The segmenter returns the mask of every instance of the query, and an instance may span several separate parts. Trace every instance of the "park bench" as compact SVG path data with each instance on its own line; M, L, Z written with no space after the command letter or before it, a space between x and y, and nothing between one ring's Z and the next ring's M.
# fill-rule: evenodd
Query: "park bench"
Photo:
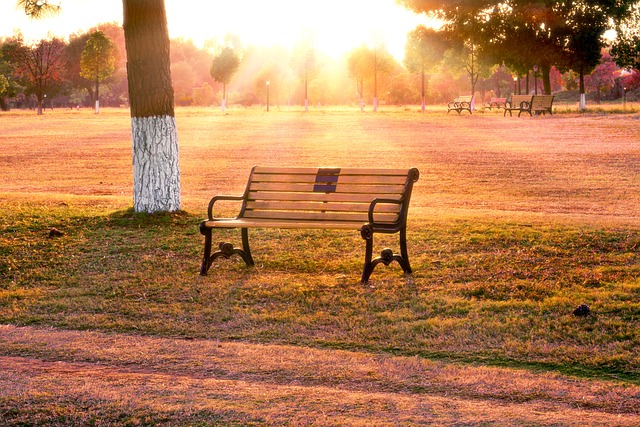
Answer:
M484 108L487 109L491 110L492 108L501 109L499 108L504 108L506 103L506 98L491 98L489 102L485 102L484 104Z
M552 116L552 110L554 95L534 95L531 103L531 107L529 113L533 112L537 114L541 114L545 115L548 111Z
M472 114L473 95L469 96L461 96L449 102L447 108L448 108L447 115L451 111L457 111L459 115L464 110L468 111Z
M419 177L419 171L414 169L306 168L282 167L256 167L252 169L243 196L218 195L212 198L208 207L208 219L200 223L200 232L205 236L204 251L200 274L206 275L214 260L221 257L229 258L233 255L239 255L249 267L254 265L249 245L248 228L328 229L358 230L366 243L362 283L366 283L377 264L382 263L388 266L393 261L397 261L406 273L411 273L406 243L406 229L407 215L413 184ZM387 248L383 250L380 257L372 260L374 233L399 234L400 256ZM221 242L216 252L212 253L212 229L241 229L242 248L235 248L232 243ZM214 205L219 201L234 201L241 204L239 214L233 218L217 218L214 213Z
M533 95L512 95L510 100L505 103L504 111L503 116L506 116L507 111L512 117L512 111L518 111L518 117L523 112L530 112L531 104Z

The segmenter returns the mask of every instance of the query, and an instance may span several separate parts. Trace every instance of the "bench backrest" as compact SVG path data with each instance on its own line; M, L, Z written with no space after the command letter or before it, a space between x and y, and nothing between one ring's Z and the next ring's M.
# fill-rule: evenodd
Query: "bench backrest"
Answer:
M526 102L530 104L532 100L532 95L513 95L512 94L510 103L512 108L519 108L522 102Z
M534 95L532 101L531 101L533 110L534 109L538 108L547 109L552 107L552 106L554 95Z
M358 227L369 222L368 211L371 203L375 198L401 200L400 204L379 203L375 209L377 213L374 218L375 222L396 223L405 221L413 183L418 179L419 173L417 169L308 168L270 167L253 167L244 196L244 203L239 217L247 218L280 219L306 221L338 221Z
M465 95L463 96L459 96L457 99L458 102L465 102L469 103L472 101L473 97L473 95Z

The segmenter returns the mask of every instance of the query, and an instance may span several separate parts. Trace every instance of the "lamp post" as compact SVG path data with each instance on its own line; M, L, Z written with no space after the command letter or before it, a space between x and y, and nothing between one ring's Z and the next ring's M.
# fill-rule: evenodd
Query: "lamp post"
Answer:
M535 64L533 68L534 74L533 72L534 84L534 94L537 95L537 80L538 66L536 65Z
M626 96L627 88L625 87L623 87L623 109L626 110Z
M513 78L514 83L514 87L513 94L517 94L517 84L518 78L519 77L515 76Z
M267 93L266 102L266 111L269 112L269 92L270 82L268 79L266 82L266 95Z

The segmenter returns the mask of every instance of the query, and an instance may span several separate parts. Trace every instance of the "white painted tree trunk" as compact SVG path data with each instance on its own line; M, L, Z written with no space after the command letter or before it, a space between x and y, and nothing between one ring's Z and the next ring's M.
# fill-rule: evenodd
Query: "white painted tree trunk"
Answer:
M581 93L580 95L579 106L580 111L585 111L586 109L586 95L585 93Z
M175 211L181 208L180 191L180 179L177 130L175 117L171 116L154 117L132 117L134 192L134 211L141 212Z

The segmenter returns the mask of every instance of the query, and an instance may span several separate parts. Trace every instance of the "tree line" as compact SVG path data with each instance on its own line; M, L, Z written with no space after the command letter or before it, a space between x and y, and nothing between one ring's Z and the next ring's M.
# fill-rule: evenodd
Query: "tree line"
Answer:
M443 103L462 93L479 93L481 99L491 96L504 97L512 93L557 92L562 89L590 91L597 102L604 96L621 96L620 87L630 90L638 86L639 77L631 71L620 82L620 67L632 69L640 67L638 53L637 14L627 15L625 25L617 25L619 37L609 45L602 34L611 27L611 22L589 20L587 35L565 22L571 30L551 30L549 25L535 21L548 32L537 36L535 31L513 30L498 37L505 24L488 17L478 18L478 7L467 9L467 21L446 8L435 10L423 10L448 21L439 31L421 26L408 33L404 58L401 64L389 53L383 43L375 40L355 48L342 58L331 58L314 49L312 39L302 40L291 49L244 46L240 38L230 35L219 41L212 40L200 49L191 40L175 39L170 41L170 70L175 104L183 106L220 106L224 109L229 103L247 106L265 103L268 81L272 104L278 106L293 105L358 105L362 111L367 104L375 111L381 103L406 105L415 104ZM128 104L125 40L122 27L114 23L105 23L82 33L72 34L69 39L51 38L30 46L25 44L20 34L0 40L0 108L41 108L52 105L69 107L98 105L119 106ZM546 13L541 6L527 16L550 16L564 11L553 9L553 1ZM404 1L406 5L416 10L418 2ZM536 43L543 45L545 49L533 49ZM560 31L565 38L551 36Z

